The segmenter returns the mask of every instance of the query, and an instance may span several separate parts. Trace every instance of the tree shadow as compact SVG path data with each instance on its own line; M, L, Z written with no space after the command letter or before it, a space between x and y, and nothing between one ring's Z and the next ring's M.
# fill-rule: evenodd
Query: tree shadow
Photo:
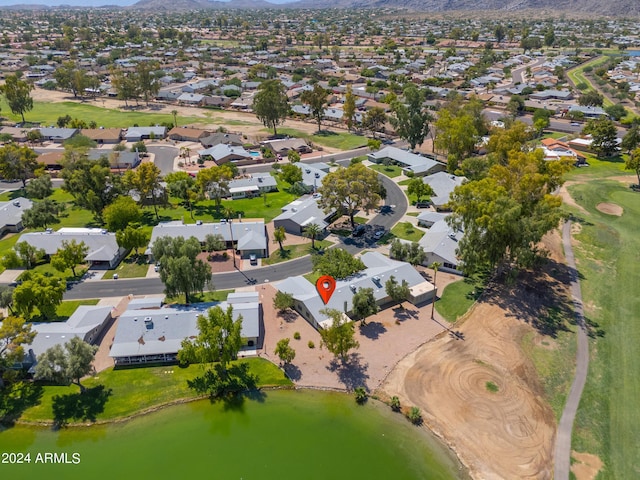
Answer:
M249 365L246 363L239 363L229 366L225 371L221 365L217 364L211 369L206 370L203 375L199 376L187 381L188 386L199 394L208 395L211 402L220 401L225 402L225 409L235 409L242 405L242 401L238 406L238 401L233 399L233 397L242 397L247 395L247 393L251 393L252 399L260 401L262 395L258 387L258 376L249 372Z
M17 381L0 389L0 424L4 426L13 426L17 420L21 417L24 411L40 403L43 392L42 386L33 382L23 381Z
M288 378L293 381L299 381L302 377L302 372L296 365L292 364L285 364L284 366L284 370Z
M277 316L281 318L286 322L288 323L292 323L298 318L298 314L294 311L289 309L284 311L279 311L277 312Z
M417 318L419 313L418 311L413 309L407 308L402 305L393 308L393 315L397 323L406 321L413 318Z
M86 389L84 393L79 393L63 395L57 395L53 397L53 407L54 427L59 428L68 424L70 420L90 421L95 422L98 415L103 412L107 401L112 394L112 389L106 389L104 385L99 385L95 387Z
M374 340L378 339L381 335L387 331L386 327L382 323L378 322L371 322L364 324L360 324L359 330L361 334L367 338Z
M362 363L360 354L355 352L348 355L345 360L341 361L334 358L327 367L328 370L337 373L339 381L344 385L346 389L351 391L358 387L363 386L369 391L366 381L370 376L366 373L369 364Z

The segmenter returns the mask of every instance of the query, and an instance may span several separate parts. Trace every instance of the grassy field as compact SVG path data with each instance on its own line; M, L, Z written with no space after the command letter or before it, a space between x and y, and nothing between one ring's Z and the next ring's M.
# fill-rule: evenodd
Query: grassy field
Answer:
M196 293L191 295L190 298L193 303L206 302L217 302L226 301L228 294L232 293L236 290L215 290L201 293ZM175 303L180 304L184 304L184 296L180 295L179 297L166 297L164 301L166 305L167 304L173 304Z
M426 232L416 227L410 222L400 222L391 229L391 233L397 237L406 240L410 241L415 242L419 241Z
M577 85L581 83L585 83L589 87L588 90L598 90L586 76L584 70L587 67L597 68L599 66L605 63L610 59L606 56L602 56L584 63L578 67L567 71L568 77ZM605 107L613 105L613 104L605 95L603 106Z
M58 117L66 115L88 122L96 121L98 125L107 128L111 127L148 126L165 123L173 123L174 119L170 107L166 107L167 113L136 112L135 110L115 109L104 108L89 104L69 101L56 103L34 101L34 108L25 114L25 119L29 122L39 123L43 126L55 125ZM191 116L185 117L177 116L178 125L205 123L212 123L208 117L199 117ZM21 116L12 114L3 97L0 103L2 115L15 122L21 121Z
M136 259L133 250L115 269L106 271L102 277L104 279L112 279L114 274L118 274L118 278L139 278L146 277L148 271L149 265L145 256L140 254Z
M367 137L353 134L346 132L336 132L324 130L319 133L315 133L311 135L296 129L290 128L278 128L278 134L282 134L300 138L304 138L310 140L313 144L343 150L349 150L366 146L367 144Z
M281 251L277 246L269 257L262 260L262 265L271 265L298 258L307 255L316 253L318 250L326 248L333 244L332 242L327 240L315 240L315 250L311 247L311 243L287 246Z
M387 166L380 164L375 164L368 167L390 178L394 178L401 175L402 171L401 167L395 165L391 165ZM404 184L400 182L400 186Z
M439 295L440 297L435 304L435 308L440 315L448 321L452 323L465 314L480 295L482 291L482 281L476 277L466 277L458 281L448 284Z
M587 182L569 187L570 193L588 213L572 210L580 226L580 231L574 235L575 243L574 249L581 278L582 295L585 300L585 316L592 332L589 374L574 427L573 448L578 451L597 454L606 465L598 478L609 479L633 478L637 476L640 445L637 440L640 427L640 413L637 407L638 393L640 389L640 358L637 353L637 345L640 338L640 325L637 321L637 313L640 309L638 255L640 244L638 229L640 222L640 195L617 181L604 180L600 177L619 174L620 163L594 162L595 169L582 175L580 180ZM611 202L623 207L624 213L621 217L606 215L595 208L600 202Z
M73 314L80 305L97 305L100 299L88 299L86 300L72 300L64 301L60 304L56 310L57 318L56 320L60 321L64 321Z
M83 385L89 388L103 385L108 394L102 411L97 412L96 420L101 421L122 418L177 400L192 398L196 396L188 387L186 381L204 373L201 365L194 365L184 368L174 365L167 366L123 369L117 370L109 369L83 381ZM54 396L61 396L59 400L74 399L76 404L95 400L89 391L86 397L79 395L78 386L71 386L44 386L39 403L23 413L21 420L32 422L51 421L53 417ZM268 361L258 358L238 360L238 363L249 364L249 372L257 376L259 386L287 386L292 385L282 371ZM78 410L82 410L82 405L77 405ZM87 409L91 407L96 405L87 405Z

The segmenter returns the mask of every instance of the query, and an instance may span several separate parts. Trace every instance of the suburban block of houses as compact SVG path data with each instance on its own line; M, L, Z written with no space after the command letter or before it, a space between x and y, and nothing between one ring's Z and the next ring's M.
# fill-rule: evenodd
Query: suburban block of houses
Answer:
M410 289L410 293L407 300L417 305L433 300L435 293L435 287L423 278L417 270L408 263L390 259L377 252L367 252L360 257L367 268L346 279L337 281L335 290L328 303L324 304L318 293L316 286L302 276L291 277L282 281L277 284L278 290L293 295L295 302L294 307L296 311L312 325L316 328L323 328L330 325L331 320L321 311L327 308L339 310L348 316L351 312L353 295L361 288L372 288L377 305L387 305L391 300L385 289L386 282L393 276L397 282L406 281Z
M161 305L160 301L150 303L130 304L127 310L121 314L112 346L109 354L114 360L116 366L152 363L175 362L183 340L194 337L198 335L197 321L199 316L206 315L210 308L218 306L224 310L231 306L233 310L232 316L235 321L241 317L244 354L250 354L260 343L262 330L262 309L257 292L240 292L229 294L226 301L217 303L203 303L187 305Z
M166 236L174 238L181 237L186 238L195 237L203 246L207 235L221 235L229 248L235 248L242 258L248 258L252 253L258 257L268 257L268 240L264 220L241 221L237 220L232 222L226 221L211 223L198 222L194 224L185 224L181 221L162 222L153 228L150 243L146 253L151 257L153 244L157 238Z
M44 250L47 256L54 255L61 246L63 241L70 242L74 240L78 243L83 242L89 248L85 260L92 268L113 269L118 265L127 252L124 248L118 246L115 233L102 229L94 228L73 228L65 227L55 231L48 229L43 232L31 232L22 234L18 242L24 241L36 248Z

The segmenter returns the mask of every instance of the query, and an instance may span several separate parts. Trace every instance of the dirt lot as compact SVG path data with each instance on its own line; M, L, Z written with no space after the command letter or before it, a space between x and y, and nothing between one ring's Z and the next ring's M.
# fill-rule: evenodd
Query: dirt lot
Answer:
M549 267L556 269L556 277L552 278L543 273L511 287L492 284L457 329L464 339L442 334L402 360L386 380L381 389L387 396L397 395L403 404L420 406L427 426L439 435L455 450L474 478L491 479L547 479L553 476L553 449L556 430L556 422L552 410L544 399L535 368L521 348L522 337L532 330L539 335L552 333L559 326L541 323L549 299L555 293L563 302L566 298L566 284L558 232L546 238L546 244L554 248Z

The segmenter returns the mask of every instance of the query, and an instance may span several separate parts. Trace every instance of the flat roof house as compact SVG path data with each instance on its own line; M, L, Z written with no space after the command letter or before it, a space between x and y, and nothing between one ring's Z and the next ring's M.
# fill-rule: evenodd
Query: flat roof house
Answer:
M230 294L225 302L164 306L160 308L145 308L139 309L135 306L130 306L119 318L116 333L109 356L113 358L116 366L155 363L175 362L183 340L189 338L193 338L198 335L197 319L201 315L207 315L209 309L218 306L225 311L230 305L233 309L232 315L234 320L242 316L242 325L243 349L251 351L260 343L262 328L262 309L257 292Z
M298 235L302 235L306 227L312 224L317 224L324 231L329 225L336 214L335 210L327 214L317 204L319 197L307 196L295 200L282 208L282 213L273 219L275 229L283 226L286 232Z
M58 249L62 247L62 242L75 240L77 243L84 242L88 248L88 252L84 260L93 267L111 269L115 268L126 253L125 249L118 246L115 233L109 232L103 229L91 228L61 228L57 231L53 231L49 229L43 232L32 232L21 235L19 241L25 241L29 244L37 248L44 250L48 257L56 253Z
M377 305L387 305L391 300L385 290L385 284L393 275L397 282L407 281L410 289L410 294L407 300L414 304L420 304L434 299L435 289L433 285L425 280L416 269L407 263L390 259L377 252L368 252L360 257L367 268L344 280L338 280L333 294L326 306L319 295L315 286L302 276L291 277L282 281L277 284L278 290L292 294L295 301L294 308L299 313L315 328L324 328L332 321L320 311L326 308L336 309L348 315L351 313L353 295L361 288L372 288Z
M239 199L249 197L258 196L263 193L277 191L277 180L268 173L263 174L257 174L249 175L248 178L243 178L231 180L228 185L228 190L232 199Z
M151 256L151 249L154 242L158 237L167 236L174 238L181 237L185 238L196 237L201 244L205 244L205 239L208 234L221 235L229 248L235 247L239 252L242 258L247 258L252 254L261 257L268 257L268 240L264 221L242 221L207 223L185 224L180 221L162 222L153 228L150 243L146 253Z
M410 171L416 176L424 176L429 175L446 170L446 165L430 158L425 157L394 147L385 147L384 149L367 154L369 160L375 163L382 163L388 159L393 163L401 166L405 175Z
M0 237L4 236L7 232L16 233L23 229L22 218L23 213L32 207L32 201L23 197L19 197L7 202L0 202Z

